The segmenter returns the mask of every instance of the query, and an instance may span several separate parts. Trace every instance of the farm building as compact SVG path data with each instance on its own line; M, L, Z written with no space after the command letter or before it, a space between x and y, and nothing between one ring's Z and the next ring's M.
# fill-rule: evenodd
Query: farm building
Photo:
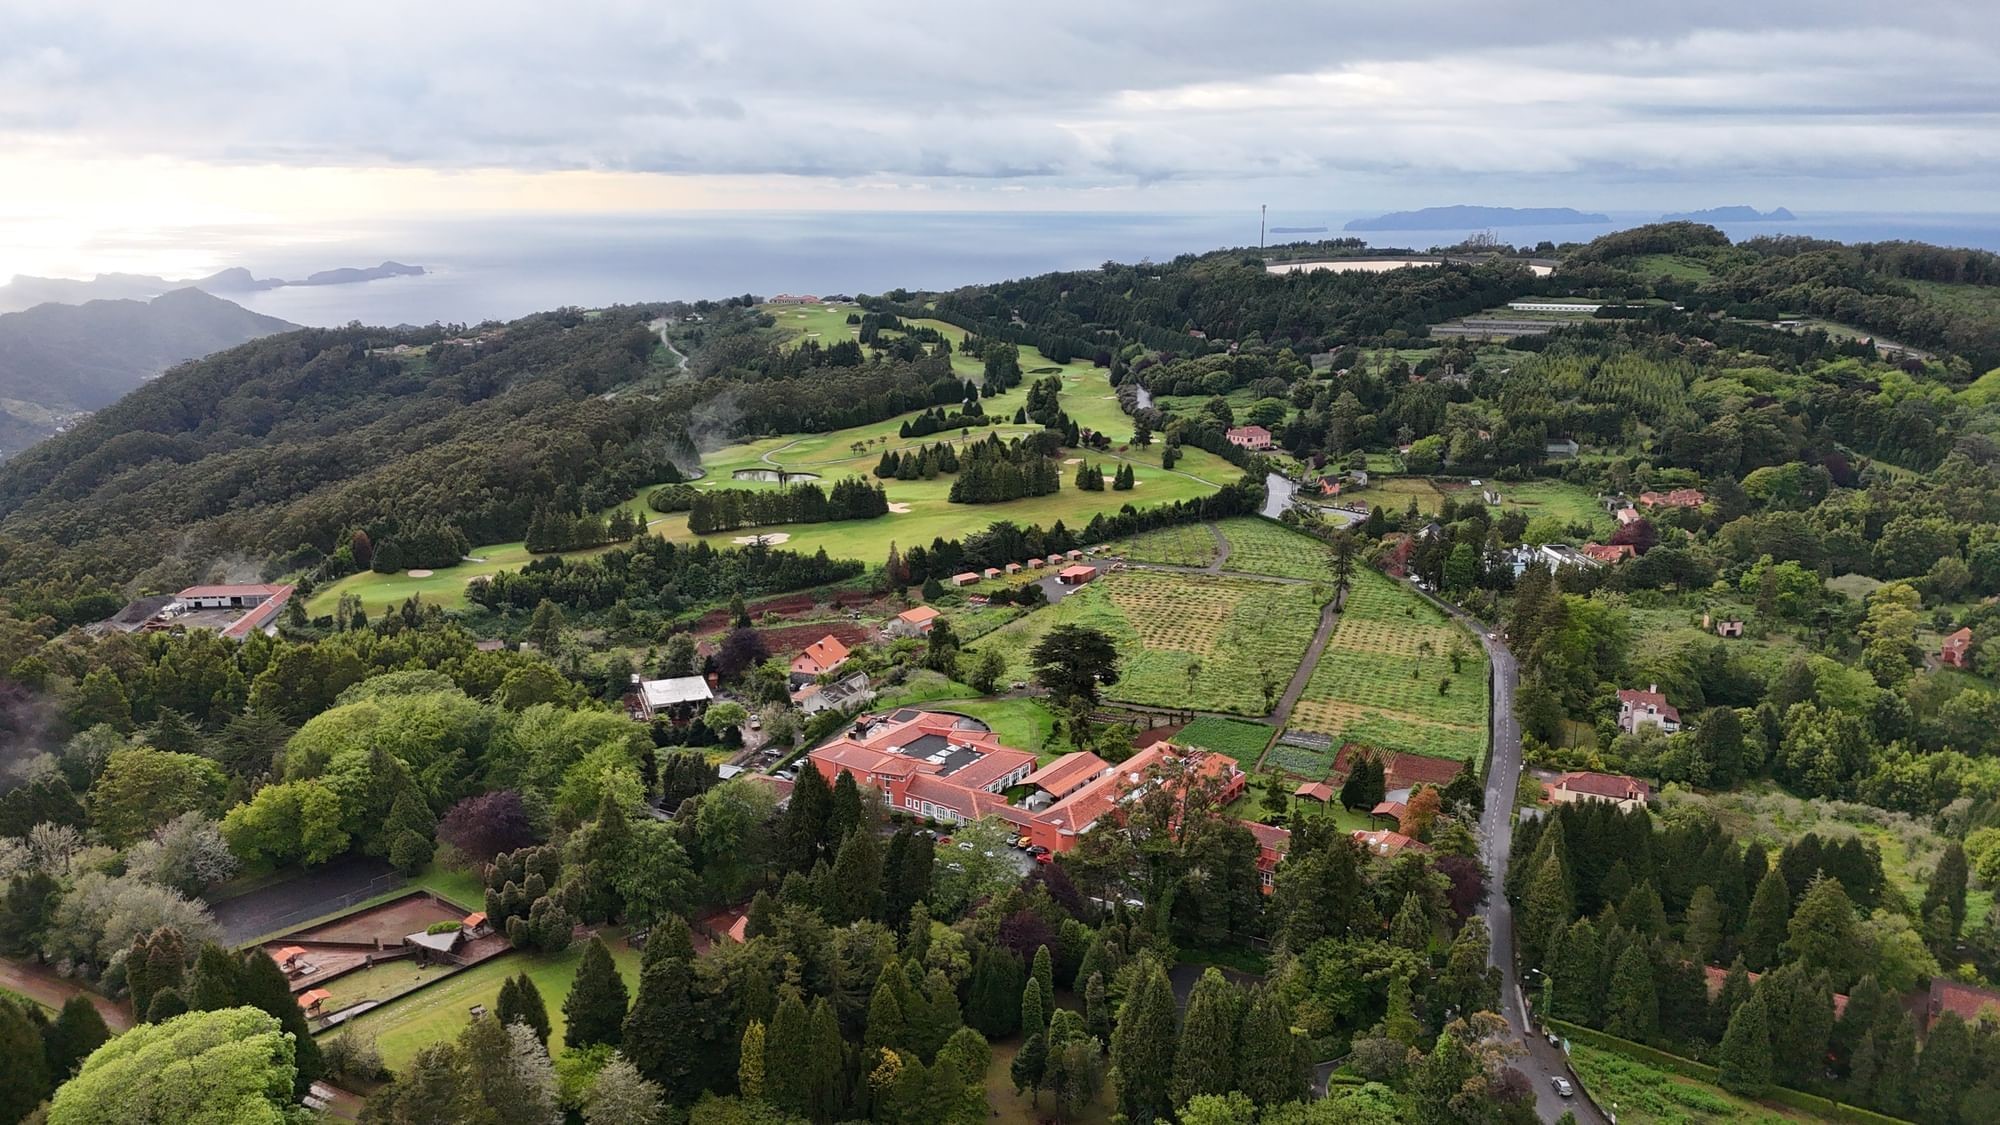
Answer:
M999 568L991 567L987 567L982 572L982 576L987 579L996 579L1002 576L1002 572Z
M1073 549L1064 553L1063 557L1069 561L1074 562L1080 561L1085 557L1083 552L1077 549Z
M866 705L873 697L867 672L858 671L831 684L810 683L791 694L792 703L808 716L831 710L846 710Z
M888 623L887 630L891 636L912 637L928 635L937 619L941 616L938 610L929 606L917 606L900 613Z
M1009 562L1004 566L1004 572L1008 575L1016 575L1022 572L1022 564Z
M1269 430L1261 426L1247 425L1229 429L1226 433L1226 439L1232 444L1242 448L1261 451L1270 449L1272 444L1272 436Z
M1058 573L1058 581L1066 585L1081 585L1087 583L1097 577L1099 572L1096 567L1088 565L1069 566Z
M213 630L230 639L242 639L257 630L270 630L294 591L294 587L287 584L235 584L193 586L180 591L172 600L137 628L146 631L185 629Z
M1031 569L1038 569L1044 566L1044 559L1039 557L1034 557L1027 560L1026 566Z
M704 712L714 697L707 679L699 675L666 678L657 680L641 680L634 675L636 690L633 697L636 701L638 715L647 720L664 716L677 722L686 721Z
M975 584L980 580L980 575L975 572L964 572L954 575L951 579L951 584L956 587L963 587Z
M1334 796L1334 789L1324 781L1304 783L1295 788L1293 795L1296 798L1315 801L1324 804L1330 802Z
M1963 669L1969 665L1973 633L1969 627L1963 627L1948 636L1940 644L1939 659L1943 665Z
M1657 684L1651 684L1647 690L1622 690L1618 691L1619 711L1618 726L1628 733L1637 733L1638 728L1645 725L1657 725L1664 733L1673 733L1681 729L1678 712L1657 689Z
M1641 492L1638 498L1639 505L1649 508L1669 507L1684 508L1696 508L1702 506L1706 500L1705 494L1697 489L1684 488L1671 490L1665 494L1652 491Z
M1600 801L1614 804L1623 812L1645 804L1650 795L1650 788L1646 782L1627 776L1574 770L1562 775L1548 786L1550 801L1561 804L1589 801Z

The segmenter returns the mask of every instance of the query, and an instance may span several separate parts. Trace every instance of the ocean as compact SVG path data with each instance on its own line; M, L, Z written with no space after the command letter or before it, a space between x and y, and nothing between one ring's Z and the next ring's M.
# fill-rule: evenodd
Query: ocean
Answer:
M338 266L369 266L388 259L427 267L428 275L335 286L282 288L231 298L261 313L308 325L474 323L558 307L782 293L880 293L896 287L933 290L1116 262L1165 261L1177 255L1258 243L1258 214L1247 213L1015 212L755 212L496 217L386 221L299 231L292 239L267 230L239 247L210 231L217 265L243 265L259 276L295 277ZM2000 215L1800 213L1796 222L1723 225L1733 240L1761 234L1798 234L1852 241L1907 239L2000 251ZM1576 241L1657 219L1657 213L1607 213L1611 223L1495 228L1496 238L1513 245ZM1328 233L1270 236L1272 242L1342 237L1341 225L1359 215L1274 210L1270 226L1326 226ZM1459 242L1475 230L1361 232L1374 245L1418 250Z

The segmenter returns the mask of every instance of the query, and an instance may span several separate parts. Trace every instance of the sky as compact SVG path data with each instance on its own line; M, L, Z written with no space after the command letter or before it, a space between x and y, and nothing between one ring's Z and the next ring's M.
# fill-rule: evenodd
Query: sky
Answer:
M1142 0L1012 0L1007 4L607 2L344 0L343 4L0 0L0 274L92 259L130 269L170 257L176 230L219 225L270 232L370 216L770 209L1207 211L1258 203L1352 213L1458 203L1615 209L1684 209L1730 203L1826 210L1992 211L2000 178L2000 5L1983 0L1685 0L1672 4Z

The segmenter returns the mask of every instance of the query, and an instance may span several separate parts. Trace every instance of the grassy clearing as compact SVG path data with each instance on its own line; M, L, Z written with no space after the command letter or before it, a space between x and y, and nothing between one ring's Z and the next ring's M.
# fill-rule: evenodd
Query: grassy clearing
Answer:
M1314 586L1276 584L1213 576L1130 571L1107 575L1054 606L1036 612L985 637L974 648L993 648L1009 660L1009 679L1027 679L1029 649L1057 624L1079 624L1101 629L1115 640L1123 657L1119 682L1105 689L1105 697L1122 702L1259 716L1269 711L1261 686L1267 674L1280 689L1295 671L1316 626L1320 605L1331 593Z
M1627 267L1650 279L1665 277L1673 280L1698 282L1710 280L1715 275L1708 266L1697 259L1665 253L1636 256L1625 263Z
M1618 1120L1626 1125L1705 1125L1725 1123L1768 1123L1819 1120L1804 1113L1747 1100L1693 1078L1664 1072L1623 1055L1580 1044L1572 1044L1571 1063L1593 1098L1607 1109L1616 1104Z
M525 971L533 980L544 999L552 1024L552 1042L560 1042L565 1024L562 1008L586 944L578 943L555 956L531 956L521 953L505 954L460 973L456 976L361 1016L346 1025L375 1036L385 1062L393 1069L402 1067L425 1045L456 1036L468 1019L470 1006L483 1003L489 1011L495 1007L503 980ZM616 964L630 991L637 990L640 955L621 938L606 934Z
M1616 530L1615 519L1598 504L1594 493L1589 489L1568 482L1539 480L1517 483L1493 482L1489 486L1501 494L1500 511L1523 510L1531 519L1540 516L1553 516L1568 524L1581 524L1591 527L1594 533L1607 536Z
M1837 840L1856 835L1879 849L1889 890L1903 897L1914 911L1921 903L1925 885L1949 840L1921 819L1868 806L1836 801L1794 797L1766 783L1724 793L1698 794L1677 786L1669 789L1663 797L1670 804L1693 804L1712 812L1719 826L1742 841L1760 840L1773 855L1787 843L1810 833ZM1968 917L1983 917L1994 899L1993 889L1975 887L1968 892Z
M1237 517L1218 522L1230 546L1230 553L1224 569L1249 573L1314 580L1331 580L1330 553L1326 545L1314 537L1257 517Z
M1381 507L1393 514L1402 514L1413 500L1421 514L1435 515L1442 506L1443 492L1427 478L1406 476L1395 476L1378 482L1372 481L1368 488L1356 491L1351 496L1343 495L1343 501L1361 502L1376 507Z
M1068 746L1053 746L1055 716L1036 699L1006 699L994 700L972 699L939 701L934 705L937 710L965 714L984 721L1000 738L1004 745L1034 753L1044 765L1067 750Z
M1173 738L1174 742L1220 753L1247 767L1255 764L1269 741L1273 731L1269 725L1203 716L1190 723Z
M1389 578L1371 570L1358 570L1337 628L1291 717L1293 727L1386 749L1417 752L1465 760L1477 759L1485 749L1489 703L1483 653L1436 609ZM1456 646L1462 648L1462 669L1454 673L1449 655Z

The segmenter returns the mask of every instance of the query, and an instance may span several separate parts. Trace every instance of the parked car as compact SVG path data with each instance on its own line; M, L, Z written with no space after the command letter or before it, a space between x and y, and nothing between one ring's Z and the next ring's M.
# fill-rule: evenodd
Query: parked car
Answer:
M950 846L953 842L953 838L949 835L937 836L937 844L943 846Z
M1035 862L1039 864L1047 865L1053 863L1053 855L1048 852L1044 851L1034 856Z
M1031 846L1032 842L1031 838L1024 834L1017 837L1013 842L1013 846L1020 849L1025 850Z
M1572 1084L1565 1078L1560 1076L1552 1076L1552 1083L1559 1096L1566 1098L1571 1097L1574 1092Z
M760 716L754 716L750 719L749 726L754 731L761 731L762 725Z
M1030 855L1038 858L1050 854L1050 850L1044 846L1034 845L1027 849Z

